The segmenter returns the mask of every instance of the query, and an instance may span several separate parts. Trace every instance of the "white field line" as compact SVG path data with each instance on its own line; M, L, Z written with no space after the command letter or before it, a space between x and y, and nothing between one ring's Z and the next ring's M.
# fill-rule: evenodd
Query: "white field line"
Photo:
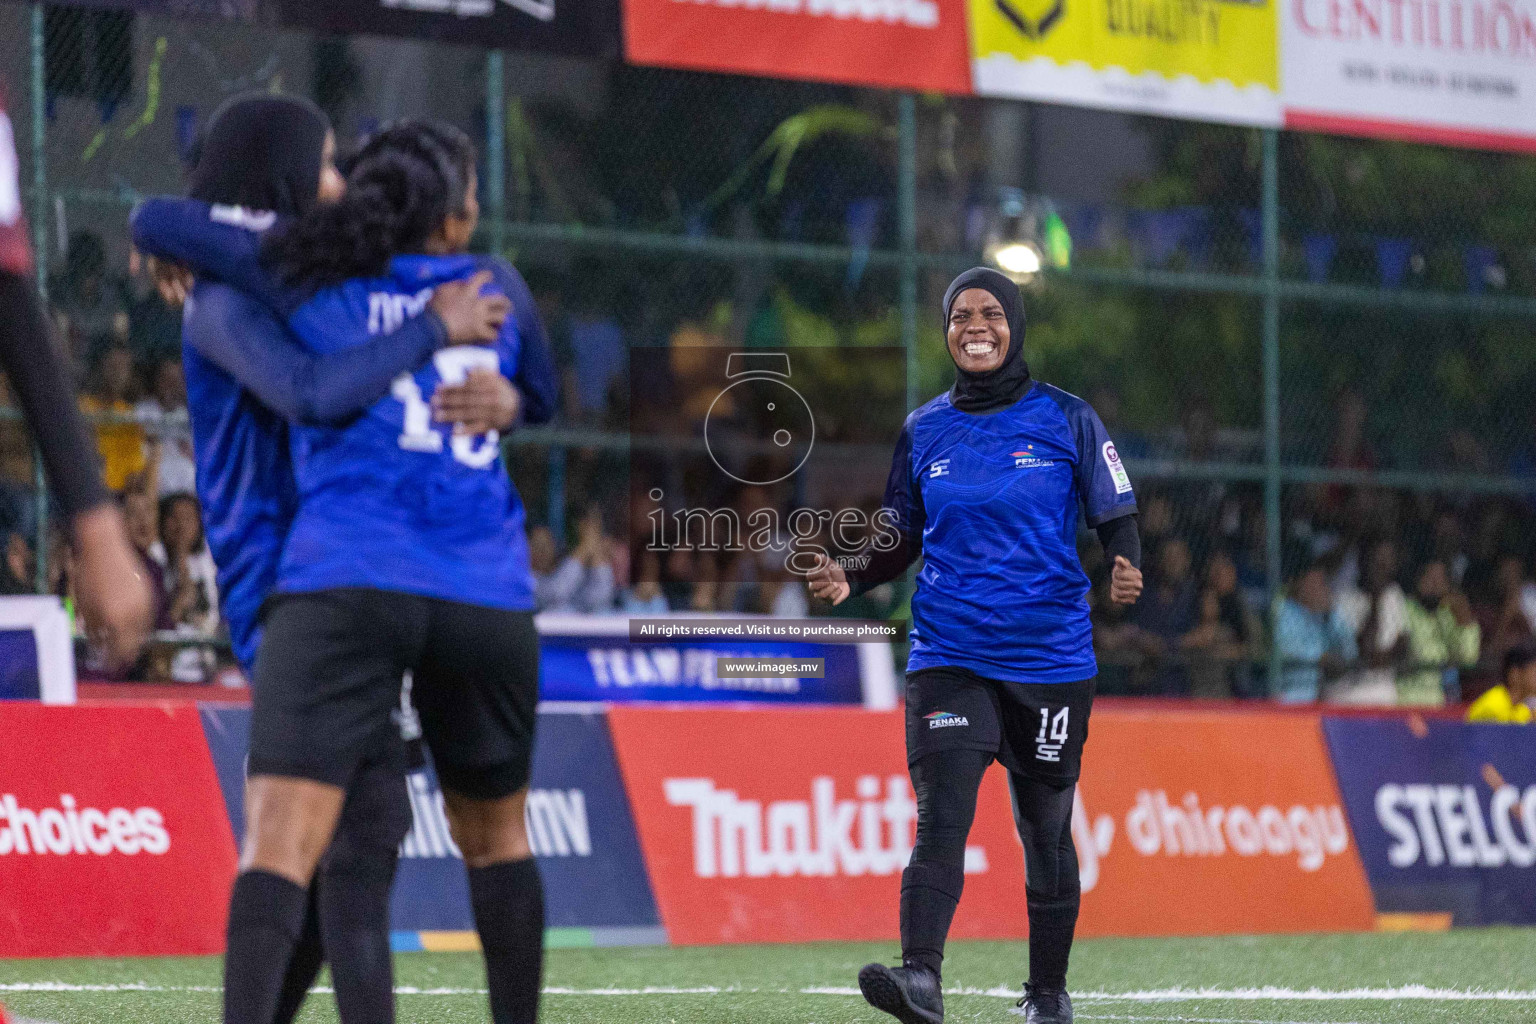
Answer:
M1231 989L1213 988L1172 988L1123 992L1086 992L1072 996L1077 1003L1159 1003L1216 1001L1276 1002L1393 1001L1451 1001L1536 1002L1536 990L1463 990L1413 985L1390 988L1361 988L1341 990L1295 989L1269 986ZM853 987L806 987L798 989L768 989L706 986L692 987L655 986L587 988L545 987L544 994L560 996L625 997L660 995L722 995L744 993L857 996L860 990ZM6 983L0 982L0 992L29 993L143 992L148 993L220 993L219 986L166 986L138 983L82 984L48 981ZM404 996L484 996L488 990L481 988L399 986L394 992ZM1008 988L949 987L944 992L949 995L1018 999L1020 991ZM325 986L311 990L323 994L333 991Z

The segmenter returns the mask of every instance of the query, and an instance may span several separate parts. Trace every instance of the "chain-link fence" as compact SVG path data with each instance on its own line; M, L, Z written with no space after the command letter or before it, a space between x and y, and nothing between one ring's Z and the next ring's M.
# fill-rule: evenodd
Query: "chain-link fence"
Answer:
M1312 650L1344 604L1379 611L1381 586L1362 583L1364 554L1379 538L1397 542L1395 578L1429 618L1463 603L1416 593L1423 564L1438 558L1483 629L1475 667L1445 665L1441 678L1452 697L1536 625L1536 584L1530 584L1536 421L1526 399L1536 382L1536 158L1197 124L1047 106L686 73L570 58L371 38L344 38L90 9L0 4L0 74L15 125L48 295L90 410L126 412L174 405L178 324L130 261L124 219L137 196L180 190L201 129L222 98L253 87L310 96L328 113L342 142L401 116L444 117L469 131L482 151L480 247L508 254L529 280L551 332L563 383L558 423L517 436L508 459L529 510L541 572L620 525L630 497L629 354L634 348L902 346L908 408L942 390L950 374L936 306L952 273L1025 242L1042 270L1030 288L1027 355L1035 375L1088 398L1108 424L1139 488L1149 592L1130 616L1094 602L1109 691L1255 695L1281 691L1288 665L1313 664L1311 692L1348 684L1360 646ZM63 585L23 431L7 422L4 469L9 574L50 589ZM143 418L100 427L111 482L126 487L158 448L160 489L187 487L173 449L186 437ZM708 605L664 565L647 581L620 556L610 608L644 581L673 608ZM1301 611L1316 628L1303 645L1283 627ZM1303 570L1320 566L1329 597L1319 606ZM876 613L902 614L903 592L893 587ZM1395 655L1433 662L1430 643ZM890 448L871 444L867 460L883 466ZM1527 600L1531 620L1505 613ZM1097 579L1096 544L1083 547Z

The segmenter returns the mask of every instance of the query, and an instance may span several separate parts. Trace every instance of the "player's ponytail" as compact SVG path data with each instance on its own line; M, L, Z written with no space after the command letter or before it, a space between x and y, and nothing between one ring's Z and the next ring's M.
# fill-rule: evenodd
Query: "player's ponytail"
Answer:
M457 129L409 121L388 126L369 138L346 163L347 191L341 201L315 210L272 235L265 242L263 258L287 286L313 291L353 278L382 276L392 256L421 251L450 214L462 211L474 160L473 148Z

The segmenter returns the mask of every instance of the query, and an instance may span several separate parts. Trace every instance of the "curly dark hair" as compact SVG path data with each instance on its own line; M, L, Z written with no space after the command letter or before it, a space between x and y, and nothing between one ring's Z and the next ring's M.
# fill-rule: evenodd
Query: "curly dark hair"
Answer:
M385 273L391 256L421 251L448 216L463 212L476 161L476 150L465 134L450 125L409 119L387 125L365 140L340 166L347 177L346 195L337 203L322 207L270 234L263 246L263 259L287 286L313 291L359 277L376 277Z

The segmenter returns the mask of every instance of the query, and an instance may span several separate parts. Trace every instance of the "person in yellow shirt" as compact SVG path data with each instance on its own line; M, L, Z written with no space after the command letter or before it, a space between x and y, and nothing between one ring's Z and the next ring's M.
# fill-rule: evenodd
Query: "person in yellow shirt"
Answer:
M1514 724L1531 724L1533 720L1533 707L1536 703L1536 644L1528 642L1517 644L1508 650L1503 658L1502 673L1503 683L1492 688L1476 700L1470 707L1467 714L1467 721Z
M132 357L126 346L114 346L103 353L85 392L80 396L79 407L85 414L114 413L126 418L113 422L96 422L95 427L98 447L103 461L103 475L107 488L115 493L121 491L133 475L144 470L147 464L146 435L142 425L127 418L132 412L137 398Z

